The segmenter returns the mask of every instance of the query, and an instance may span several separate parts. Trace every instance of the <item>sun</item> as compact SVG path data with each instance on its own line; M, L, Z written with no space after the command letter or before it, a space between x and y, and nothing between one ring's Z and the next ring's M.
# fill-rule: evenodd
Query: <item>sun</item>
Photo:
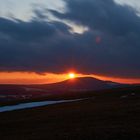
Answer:
M70 79L74 79L76 76L76 74L74 73L69 73L68 75Z

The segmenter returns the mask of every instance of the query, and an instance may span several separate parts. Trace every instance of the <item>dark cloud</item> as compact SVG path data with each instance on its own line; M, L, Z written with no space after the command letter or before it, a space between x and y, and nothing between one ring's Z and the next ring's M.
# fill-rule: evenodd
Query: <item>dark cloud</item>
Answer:
M123 77L140 78L140 43L139 39L140 33L140 18L136 15L136 11L130 7L117 5L113 0L66 0L66 9L67 9L65 13L60 13L57 11L51 10L49 11L59 19L68 20L74 22L79 25L87 26L89 30L82 34L73 34L69 32L70 27L65 24L61 22L49 21L45 18L44 14L39 11L35 11L37 17L27 22L19 20L11 20L3 18L0 18L0 71L32 71L41 73L46 72L62 73L72 68L82 73L91 74L100 74L108 76L116 76Z

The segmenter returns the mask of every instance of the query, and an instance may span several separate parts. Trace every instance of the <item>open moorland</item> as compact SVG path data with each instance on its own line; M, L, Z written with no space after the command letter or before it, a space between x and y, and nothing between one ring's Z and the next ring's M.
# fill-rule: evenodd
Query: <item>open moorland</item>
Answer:
M140 91L138 87L136 88L126 90L126 89L117 89L104 92L95 93L90 92L89 94L87 91L88 99L84 100L70 103L65 103L36 108L16 111L0 113L0 139L3 140L57 140L94 140L92 139L99 140L125 140L123 139L132 140L139 140L140 138Z

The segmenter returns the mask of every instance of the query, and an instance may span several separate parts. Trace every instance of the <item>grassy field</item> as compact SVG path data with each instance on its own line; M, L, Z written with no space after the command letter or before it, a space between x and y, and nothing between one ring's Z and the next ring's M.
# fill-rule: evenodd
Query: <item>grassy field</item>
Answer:
M31 109L10 112L0 113L0 139L3 140L125 140L123 139L132 140L140 140L140 97L138 91L135 96L129 93L124 95L122 93L114 94L112 93L96 95L87 100L70 103L67 103L55 105L51 105L46 107L42 107Z

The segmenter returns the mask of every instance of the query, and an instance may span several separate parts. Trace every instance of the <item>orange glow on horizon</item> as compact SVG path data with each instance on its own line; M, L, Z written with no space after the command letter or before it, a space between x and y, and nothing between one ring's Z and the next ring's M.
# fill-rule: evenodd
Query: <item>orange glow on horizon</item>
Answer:
M67 79L72 79L78 77L85 77L89 76L94 77L101 80L111 81L115 82L124 83L134 83L132 84L136 83L140 83L140 77L139 79L131 78L110 77L98 75L88 75L80 74L76 74L73 72L72 72L68 74L67 73L65 74L57 74L49 73L39 74L31 72L30 73L28 72L0 72L0 84L41 84L54 83L66 80Z

